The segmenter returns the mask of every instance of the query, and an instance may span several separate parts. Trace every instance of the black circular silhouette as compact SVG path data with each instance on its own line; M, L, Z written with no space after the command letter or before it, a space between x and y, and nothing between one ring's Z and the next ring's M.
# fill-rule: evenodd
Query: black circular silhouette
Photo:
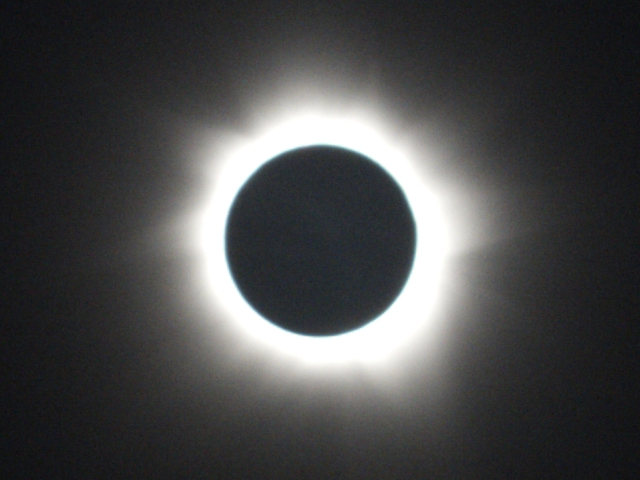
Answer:
M359 153L338 147L318 145L300 148L285 152L267 162L252 175L239 191L229 212L226 228L226 257L233 279L244 298L260 315L282 328L299 334L317 336L337 335L359 328L377 317L391 305L404 287L412 266L416 244L415 222L403 191L388 173L376 163Z

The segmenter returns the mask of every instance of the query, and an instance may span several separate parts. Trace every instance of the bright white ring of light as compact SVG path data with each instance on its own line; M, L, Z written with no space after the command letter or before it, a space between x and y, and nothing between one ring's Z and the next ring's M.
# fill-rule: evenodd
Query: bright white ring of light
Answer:
M206 260L207 275L217 302L224 309L227 316L246 338L262 344L277 353L292 356L304 362L325 364L338 362L383 360L415 337L428 322L440 277L445 256L445 229L438 204L416 166L416 160L411 160L404 151L385 138L381 131L362 118L324 115L307 115L286 121L269 129L258 137L239 146L222 159L222 167L216 177L212 198L205 210L201 236L201 248ZM376 162L392 176L404 191L416 223L417 244L412 270L404 288L393 304L375 320L356 330L332 337L310 337L286 331L263 318L244 300L233 280L225 257L225 228L229 211L239 190L252 174L267 161L286 151L309 145L329 145L349 149L362 154Z

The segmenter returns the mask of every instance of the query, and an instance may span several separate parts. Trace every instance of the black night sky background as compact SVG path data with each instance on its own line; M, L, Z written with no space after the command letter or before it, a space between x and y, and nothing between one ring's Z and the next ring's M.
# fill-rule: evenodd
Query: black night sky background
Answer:
M639 186L640 8L609 2L467 2L455 1L415 2L22 2L0 8L1 95L2 293L0 478L257 478L635 478L640 467ZM348 100L359 95L374 95L404 130L437 146L430 172L436 183L456 187L473 199L451 207L458 230L483 239L450 257L445 267L458 282L443 290L450 333L443 348L438 388L425 379L425 356L400 364L395 394L384 393L360 377L320 375L315 383L280 370L275 378L256 360L232 361L241 355L223 329L204 332L207 314L186 302L194 260L155 236L164 224L197 206L204 186L189 169L190 143L198 128L216 132L242 131L248 119L292 82Z

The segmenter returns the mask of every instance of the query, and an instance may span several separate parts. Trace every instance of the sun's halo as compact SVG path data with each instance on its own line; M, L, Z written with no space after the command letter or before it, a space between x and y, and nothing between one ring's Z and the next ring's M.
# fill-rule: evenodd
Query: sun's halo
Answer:
M333 115L313 113L293 116L283 121L271 123L258 134L227 149L224 157L213 160L217 167L211 194L202 212L199 230L199 245L207 285L222 316L216 315L245 340L259 344L265 349L307 364L333 364L378 362L387 359L428 326L447 251L445 226L437 199L430 190L417 161L378 126L359 115ZM252 174L266 162L286 151L310 145L336 146L362 154L377 163L391 175L404 192L415 220L417 240L413 266L404 288L398 297L384 313L363 327L340 335L321 337L304 336L284 330L259 315L244 299L233 281L225 253L225 228L229 211L239 190Z

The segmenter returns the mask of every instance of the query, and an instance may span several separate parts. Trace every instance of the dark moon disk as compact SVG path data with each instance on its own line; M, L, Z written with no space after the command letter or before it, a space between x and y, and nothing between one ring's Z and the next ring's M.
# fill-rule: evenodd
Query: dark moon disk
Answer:
M244 298L259 314L281 328L300 334L315 336L337 335L359 328L382 314L399 295L410 273L416 248L416 229L414 219L403 191L390 175L375 162L356 152L332 146L309 146L285 152L267 162L252 175L239 191L230 210L226 227L226 257L233 279Z

